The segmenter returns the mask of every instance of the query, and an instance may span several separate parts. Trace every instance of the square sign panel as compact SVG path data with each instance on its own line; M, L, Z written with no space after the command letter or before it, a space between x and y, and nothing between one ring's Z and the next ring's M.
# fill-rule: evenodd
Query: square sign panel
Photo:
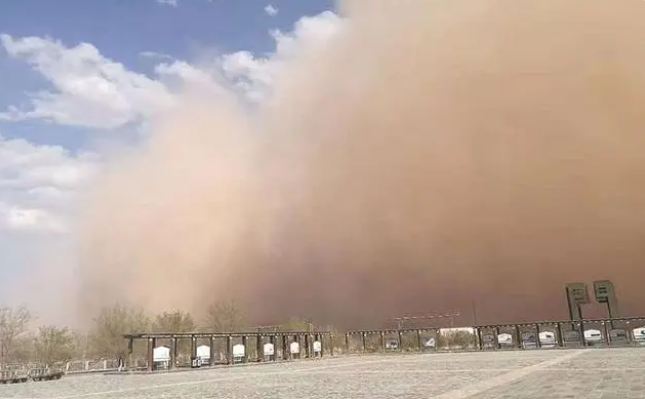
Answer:
M608 302L610 298L614 296L614 288L612 283L608 280L602 280L598 281L594 281L594 289L596 301L600 303L604 303Z
M587 284L585 283L571 283L566 285L568 296L570 301L572 301L577 304L586 304L590 303L590 299L588 291Z

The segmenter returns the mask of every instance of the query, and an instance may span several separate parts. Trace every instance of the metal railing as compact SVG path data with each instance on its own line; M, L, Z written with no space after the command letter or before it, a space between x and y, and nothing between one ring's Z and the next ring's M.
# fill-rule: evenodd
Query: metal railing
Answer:
M105 372L119 369L118 368L118 359L95 359L93 360L74 360L66 363L65 370L67 374L89 373L98 372Z
M17 383L31 381L40 381L56 379L60 379L64 373L61 369L37 363L26 363L22 364L10 364L0 365L0 383Z

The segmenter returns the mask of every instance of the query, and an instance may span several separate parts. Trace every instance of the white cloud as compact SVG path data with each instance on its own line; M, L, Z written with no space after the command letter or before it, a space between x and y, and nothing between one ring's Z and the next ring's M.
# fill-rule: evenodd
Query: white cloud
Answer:
M174 7L177 7L178 5L178 0L156 0L157 3L162 5L166 5Z
M3 214L4 224L15 230L24 230L40 232L67 232L67 227L65 221L58 217L40 209L23 209L15 207L11 207L1 212Z
M291 32L284 32L277 30L271 32L276 48L274 53L264 57L256 57L252 52L240 51L222 56L219 61L219 65L225 77L237 88L246 94L251 101L261 101L266 99L270 92L276 78L279 74L286 62L308 49L313 49L329 41L333 36L339 32L343 21L341 17L331 11L327 11L312 17L303 17L297 22Z
M276 45L276 51L269 56L257 57L251 52L241 51L221 56L214 63L198 66L163 55L169 61L159 64L155 69L157 76L151 77L129 70L122 64L109 59L101 54L97 48L87 43L81 43L69 48L59 41L48 38L32 37L14 38L5 34L0 35L0 43L10 57L26 61L37 72L50 82L52 89L30 94L31 108L26 110L15 105L0 114L0 119L17 122L30 119L40 119L63 125L71 125L102 129L111 129L150 118L173 104L173 82L202 85L215 92L232 87L254 102L263 101L269 94L274 80L284 62L303 50L326 42L340 27L342 19L332 12L324 12L316 16L301 18L295 25L292 32L271 31ZM158 53L143 51L142 55L148 57L159 57Z
M143 51L139 53L140 56L145 58L160 59L167 59L174 60L174 57L170 56L170 55L153 51Z
M26 111L15 106L10 107L5 113L0 114L0 119L15 121L30 119L44 119L58 124L80 126L105 129L115 128L130 122L151 116L155 112L171 104L172 97L161 83L145 76L128 70L123 64L115 62L105 57L91 44L81 43L73 47L66 47L60 42L48 38L28 37L15 39L3 33L0 37L0 42L10 57L24 60L52 84L54 91L41 91L31 95L31 109Z
M74 199L79 187L90 178L97 166L97 156L91 153L71 154L61 146L38 146L21 139L6 140L0 136L0 231L26 231L42 233L58 233L66 231L68 227L67 215L73 209Z
M159 77L172 92L178 89L174 86L185 85L192 87L198 87L201 91L219 94L225 91L226 83L221 80L221 76L215 71L205 68L201 68L183 61L174 61L172 62L158 64L155 68L155 72Z
M278 30L271 32L276 42L276 49L275 56L282 58L290 58L309 46L318 46L328 41L336 34L340 31L343 20L340 16L330 11L326 11L314 16L307 16L303 17L296 22L292 31L286 33Z
M278 14L279 10L271 4L269 4L265 6L264 10L267 15L271 16L275 16Z
M199 65L193 65L183 61L177 61L159 64L154 71L161 77L176 76L182 82L196 85L202 88L208 87L217 92L225 89L237 91L253 103L263 102L271 95L271 91L276 79L288 61L308 50L312 50L328 42L333 36L339 32L343 21L341 17L331 11L327 11L311 17L306 16L297 21L292 31L286 32L276 30L269 32L275 43L275 51L265 56L257 56L253 53L248 51L240 51L223 55L217 58L215 62Z

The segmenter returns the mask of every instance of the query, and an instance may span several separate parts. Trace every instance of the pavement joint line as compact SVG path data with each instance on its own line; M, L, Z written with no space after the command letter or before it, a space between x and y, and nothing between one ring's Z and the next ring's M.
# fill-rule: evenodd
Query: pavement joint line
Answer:
M537 370L540 372L558 371L561 372L565 371L588 372L595 372L599 373L608 372L621 372L626 371L641 372L641 373L645 371L645 367L631 367L617 368L619 367L611 368L587 367L588 368L582 367L572 367L570 368L548 368L541 370Z
M515 369L507 368L487 368L485 369L454 369L434 370L430 369L416 370L352 370L352 374L421 374L444 373L457 373L461 372L476 373L499 372L507 372L512 371ZM315 373L318 375L326 375L345 374L343 371L323 371L325 370Z
M485 391L501 386L506 385L523 378L537 371L548 370L548 367L553 366L591 351L590 349L582 349L574 352L565 354L556 358L552 359L530 366L511 371L505 374L464 387L456 389L431 397L430 399L464 399L473 397Z

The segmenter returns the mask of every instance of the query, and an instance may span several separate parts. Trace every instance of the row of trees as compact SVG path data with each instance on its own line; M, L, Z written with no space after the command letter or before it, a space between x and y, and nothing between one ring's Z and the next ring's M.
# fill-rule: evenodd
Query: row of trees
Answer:
M113 358L127 355L127 343L123 338L123 334L135 332L158 332L229 331L240 331L246 328L244 316L235 302L218 302L209 307L204 318L198 321L190 314L182 311L166 312L152 316L139 309L118 304L101 310L93 322L92 328L88 332L75 331L67 327L44 325L34 329L35 320L27 308L23 307L14 308L8 307L0 307L0 364L35 361L49 364L68 361L72 359L95 358Z
M101 310L88 331L76 331L66 327L47 325L34 328L35 321L28 309L23 307L15 308L5 307L0 309L0 364L19 362L40 362L48 364L60 363L75 359L114 359L128 355L128 342L122 338L124 334L136 332L188 332L201 331L216 332L254 330L258 327L248 325L241 309L235 302L218 302L210 306L203 317L198 320L189 313L181 311L165 312L155 315L150 315L139 309L118 304ZM462 331L455 331L437 337L436 347L466 348L474 344L474 334ZM278 326L262 327L268 331L306 331L314 326L305 320L291 319ZM418 346L417 337L409 334L403 337L402 348L412 348ZM134 349L136 355L144 355L146 348L146 342L141 341ZM179 351L188 350L189 342L181 341ZM368 343L370 347L379 344L375 341Z

